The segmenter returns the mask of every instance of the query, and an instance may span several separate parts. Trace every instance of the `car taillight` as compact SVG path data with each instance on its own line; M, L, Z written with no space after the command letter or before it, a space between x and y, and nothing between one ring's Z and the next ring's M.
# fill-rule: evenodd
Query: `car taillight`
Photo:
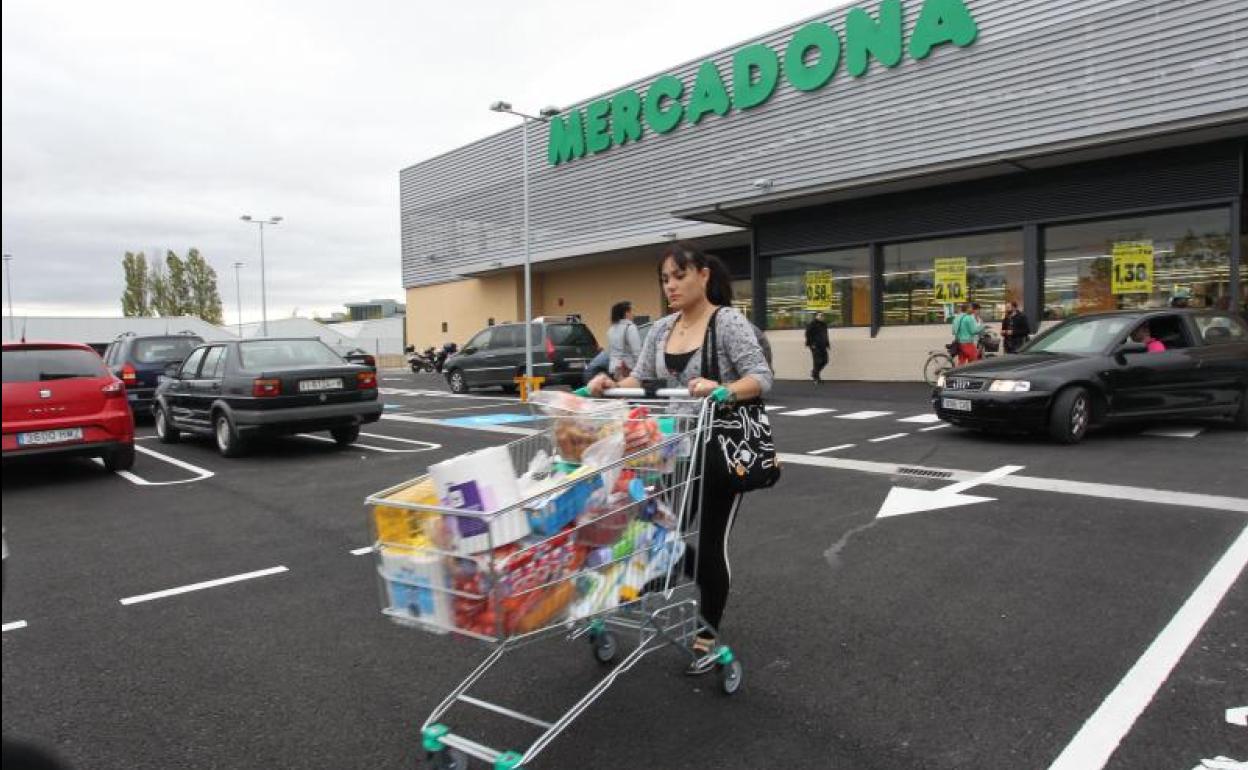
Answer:
M556 354L556 350L551 339L548 336L545 340L545 348L547 356L553 361Z
M357 389L374 389L377 387L376 376L374 372L361 372L357 374Z
M121 374L121 380L127 385L133 385L137 383L137 373L134 367L131 364L127 363L122 367Z
M115 379L101 389L106 398L124 398L126 393L124 382Z
M266 379L258 378L253 381L253 386L252 395L255 397L272 397L281 395L281 383L280 379Z

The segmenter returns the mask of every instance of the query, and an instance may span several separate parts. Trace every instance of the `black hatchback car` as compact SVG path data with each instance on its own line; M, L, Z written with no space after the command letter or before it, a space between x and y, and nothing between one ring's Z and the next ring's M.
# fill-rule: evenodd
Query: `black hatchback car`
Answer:
M181 363L191 351L204 342L202 338L190 332L174 334L141 336L130 333L121 335L108 346L103 355L104 363L115 376L122 380L126 388L127 401L136 419L151 418L155 392L161 375L170 364Z
M1093 314L1065 320L1037 337L1017 354L997 357L954 369L939 378L931 400L937 416L955 425L981 429L1045 430L1059 443L1078 443L1092 425L1118 421L1144 421L1165 418L1229 418L1240 430L1248 430L1248 325L1240 317L1223 312L1191 308Z
M378 398L376 372L371 367L349 363L318 339L292 339L263 338L207 344L197 348L179 365L170 365L157 391L154 413L157 434L164 444L178 441L182 431L213 436L219 452L228 458L242 454L248 436L328 430L341 447L356 441L361 425L379 420L383 406Z
M498 386L509 392L516 390L515 378L524 374L526 353L523 323L509 323L489 327L479 332L456 354L447 359L444 365L445 375L452 391L461 394L477 387ZM590 328L574 317L545 317L534 319L531 329L532 355L534 376L545 378L545 385L566 385L579 388L587 364L598 352L599 346Z

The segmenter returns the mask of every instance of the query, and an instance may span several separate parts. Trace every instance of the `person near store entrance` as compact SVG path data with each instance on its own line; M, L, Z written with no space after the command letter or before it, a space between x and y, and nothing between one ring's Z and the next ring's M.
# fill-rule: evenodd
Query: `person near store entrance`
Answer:
M805 330L805 345L811 351L812 361L811 380L816 384L822 384L821 374L828 362L830 345L827 325L822 311L817 311Z
M611 311L611 325L608 331L608 370L617 381L628 376L636 365L636 361L641 349L641 340L639 332L633 320L633 309L630 301L622 301L614 304Z
M605 373L597 376L586 386L595 397L612 388L640 388L645 380L663 379L668 387L685 386L692 397L721 396L731 403L761 398L770 388L774 379L749 320L731 304L733 295L730 272L719 258L674 245L660 261L660 279L671 313L655 322L643 345L632 375L617 382ZM695 579L701 590L701 614L714 633L719 629L728 597L731 576L726 545L743 496L724 485L706 484L701 491L701 516L698 559L687 553L686 565L696 564ZM685 673L695 675L714 671L718 660L715 636L702 633L695 638L693 648L695 658ZM702 376L701 352L711 318L715 320L717 361L722 383ZM700 479L691 493L699 500Z
M1009 301L1006 306L1005 314L1001 322L1004 349L1007 354L1015 353L1030 339L1031 331L1029 321L1026 315L1022 313L1016 301Z
M962 365L979 360L980 356L977 343L980 335L984 327L979 318L980 307L978 303L963 303L959 312L952 321L952 329L957 347L957 365Z

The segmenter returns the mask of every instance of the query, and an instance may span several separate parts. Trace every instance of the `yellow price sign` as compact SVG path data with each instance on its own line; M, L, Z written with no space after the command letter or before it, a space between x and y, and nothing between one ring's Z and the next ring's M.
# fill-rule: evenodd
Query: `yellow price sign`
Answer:
M1154 256L1154 246L1152 241L1115 242L1112 249L1111 294L1147 293L1151 294L1153 290Z
M805 276L806 309L813 311L826 311L832 308L832 272L825 270L806 271Z
M963 257L952 257L934 259L934 274L933 299L939 304L965 302L967 287L967 259Z

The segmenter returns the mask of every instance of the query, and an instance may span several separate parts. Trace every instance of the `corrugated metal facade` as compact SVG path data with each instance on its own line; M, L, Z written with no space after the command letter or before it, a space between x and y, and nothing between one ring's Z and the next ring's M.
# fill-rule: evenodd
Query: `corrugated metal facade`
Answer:
M671 212L745 201L757 195L752 179L774 179L773 194L805 191L935 168L950 168L1057 147L1092 145L1110 136L1167 132L1182 127L1212 125L1248 113L1248 3L1238 0L966 0L979 26L979 37L971 47L940 46L924 62L905 59L891 71L874 62L865 77L849 78L843 61L832 83L812 93L794 91L783 78L770 101L750 111L708 116L697 126L683 125L665 136L647 132L642 141L555 167L546 164L546 127L530 130L533 254L578 249L591 254L623 239L661 234L689 223L672 218ZM404 286L408 287L451 280L464 271L521 255L520 131L517 127L403 170L400 175ZM764 42L780 53L802 22L709 56L729 81L732 53L750 42ZM700 59L666 71L692 86ZM922 2L912 0L905 5L905 30L912 30ZM843 31L846 8L816 18ZM654 77L627 86L644 92ZM876 3L861 4L874 15Z

